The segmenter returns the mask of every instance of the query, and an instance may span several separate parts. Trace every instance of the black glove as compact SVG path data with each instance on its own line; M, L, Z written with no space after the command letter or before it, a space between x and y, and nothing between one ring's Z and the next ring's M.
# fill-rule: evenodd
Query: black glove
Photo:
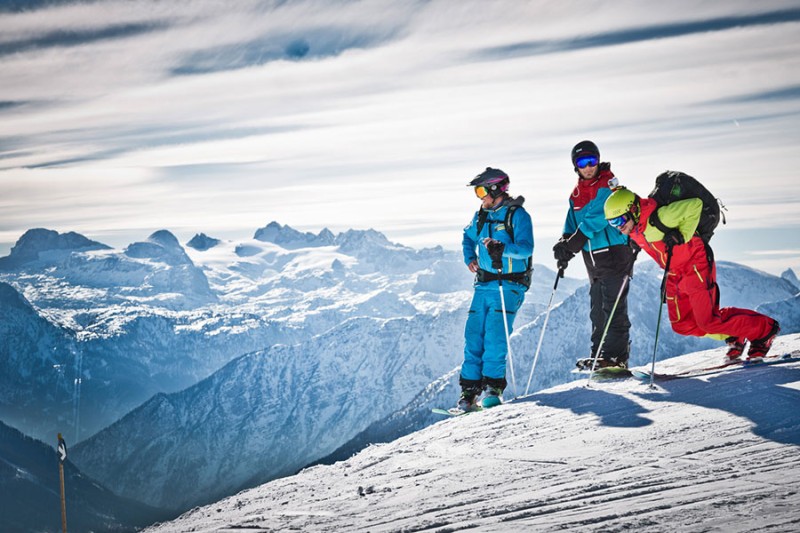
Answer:
M575 253L570 250L567 241L562 239L557 242L553 247L554 257L560 265L563 262L565 265L574 257Z
M486 244L489 255L492 260L492 268L496 270L502 270L502 258L505 244L499 241L495 240L491 240Z
M672 228L664 234L663 241L669 250L676 245L684 244L684 240L683 236L680 231L675 228Z

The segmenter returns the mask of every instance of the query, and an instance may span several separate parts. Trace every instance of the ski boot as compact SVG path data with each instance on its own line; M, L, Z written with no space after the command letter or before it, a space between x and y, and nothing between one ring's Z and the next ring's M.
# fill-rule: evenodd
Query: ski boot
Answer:
M593 363L594 359L592 356L587 358L581 358L576 361L576 369L580 371L587 371L591 370Z
M497 406L502 404L502 389L494 387L487 386L485 390L485 395L481 402L481 406L484 408L489 408Z
M769 334L762 339L751 341L747 359L748 362L757 362L763 359L766 355L775 339L780 331L779 325L777 321L773 321L773 326Z
M627 360L621 360L617 358L613 357L601 357L597 362L596 368L614 368L627 369Z
M460 380L461 389L462 389L461 395L454 410L465 412L480 410L480 406L477 400L482 391L482 382L477 380L467 380L462 377Z
M728 349L723 364L736 362L740 360L740 356L743 354L745 347L745 338L740 341L738 337L733 336L726 338L726 342Z
M456 409L460 411L467 412L477 410L480 408L477 402L477 394L473 392L464 390L466 391L462 391L460 398L457 402Z
M506 384L506 380L502 379L484 378L484 397L481 402L482 408L490 408L502 404L502 394Z
M619 360L613 357L606 357L602 356L597 359L596 365L594 362L594 358L590 357L591 358L579 359L576 363L576 367L582 371L591 371L594 365L595 370L603 368L616 368L627 369L627 360Z

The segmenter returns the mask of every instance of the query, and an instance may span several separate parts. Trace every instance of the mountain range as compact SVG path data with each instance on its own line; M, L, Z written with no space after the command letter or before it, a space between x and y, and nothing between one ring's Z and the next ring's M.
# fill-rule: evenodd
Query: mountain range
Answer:
M183 246L166 230L118 251L75 234L30 229L0 264L0 334L13 341L0 347L3 385L0 395L0 420L46 442L59 430L73 439L72 460L86 473L118 494L158 507L183 510L294 472L313 462L350 455L370 443L388 441L434 423L429 407L454 403L465 315L471 294L471 277L458 254L439 248L416 250L392 243L375 230L307 233L274 222L256 231L252 239L233 242L198 234ZM553 304L531 388L532 392L577 378L569 372L577 357L588 356L588 288L581 265L571 265L575 278L563 278L554 292L555 271L537 264L533 285L518 318L512 338L516 384L506 392L509 397L524 393L550 296ZM760 309L780 320L784 334L800 330L800 304L792 270L779 277L722 261L718 265L723 304ZM651 359L662 271L640 259L631 283L632 364L643 364ZM663 316L658 360L719 345L711 340L675 336Z

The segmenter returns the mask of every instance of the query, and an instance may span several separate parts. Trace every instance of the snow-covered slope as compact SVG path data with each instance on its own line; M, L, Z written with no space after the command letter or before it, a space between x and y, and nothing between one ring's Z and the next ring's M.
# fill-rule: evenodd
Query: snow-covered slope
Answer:
M370 447L349 460L329 466L317 466L188 512L175 521L150 527L148 533L250 530L325 532L354 531L449 531L472 530L485 532L614 531L714 531L737 532L796 531L800 520L797 485L800 481L800 362L778 366L743 369L700 378L663 382L654 389L632 380L597 383L576 382L539 392L496 409L446 420L390 443ZM702 365L721 356L721 349L678 357L658 366L663 371ZM773 349L781 353L800 349L800 335L791 335L778 338Z

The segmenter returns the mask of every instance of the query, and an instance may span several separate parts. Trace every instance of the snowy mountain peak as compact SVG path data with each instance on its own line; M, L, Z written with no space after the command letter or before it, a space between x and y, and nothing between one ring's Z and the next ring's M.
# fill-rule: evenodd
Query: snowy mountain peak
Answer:
M167 230L160 230L155 232L148 237L148 241L158 244L166 248L177 249L182 249L182 248L178 240L172 233Z
M194 236L186 245L189 247L199 251L206 251L220 244L222 242L218 239L210 237L203 233L199 233Z
M177 239L171 232L165 230L159 230L148 237L147 241L132 243L125 249L124 253L129 257L140 259L151 259L164 262L169 264L192 263Z
M352 229L338 235L336 242L341 248L345 252L368 248L373 246L384 247L392 247L393 245L383 234L373 229L363 230L354 230Z
M796 288L800 289L800 281L794 271L790 268L781 273L781 278L786 280L792 284Z
M335 236L328 228L324 228L320 231L319 236L319 238L327 242L334 242L335 240Z
M308 247L313 247L326 246L334 244L334 236L329 230L325 229L321 231L318 235L308 232L304 233L294 229L287 225L283 226L277 222L273 221L263 228L258 229L254 235L254 239L264 242L270 242L281 246L287 249L296 249Z
M56 231L42 228L35 228L25 232L11 249L9 256L0 258L0 268L13 268L32 261L40 260L48 252L63 252L97 250L110 249L110 247L98 242L90 240L84 236L74 232L69 232L61 234Z

